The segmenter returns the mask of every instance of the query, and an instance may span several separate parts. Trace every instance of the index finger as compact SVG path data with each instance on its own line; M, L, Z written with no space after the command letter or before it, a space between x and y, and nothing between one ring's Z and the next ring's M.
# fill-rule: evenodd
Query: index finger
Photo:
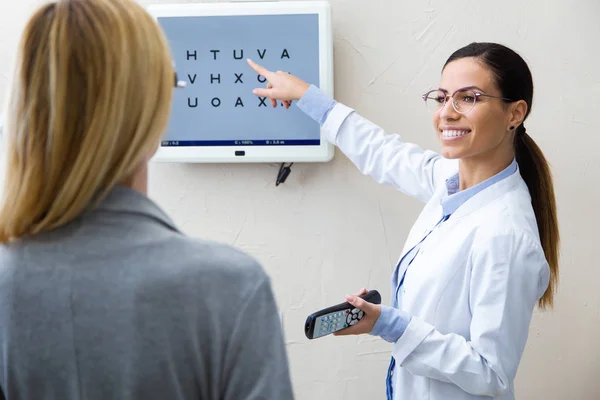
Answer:
M253 69L259 74L264 77L268 79L268 77L273 73L264 67L254 62L250 59L247 59L247 62L252 69Z

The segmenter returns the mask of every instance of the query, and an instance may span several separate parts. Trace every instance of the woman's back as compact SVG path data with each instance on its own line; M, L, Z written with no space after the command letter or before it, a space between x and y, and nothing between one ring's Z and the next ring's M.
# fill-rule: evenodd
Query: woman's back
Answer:
M56 230L0 247L0 371L0 384L7 399L242 399L251 390L261 398L292 399L287 361L276 309L268 277L253 259L227 246L193 240L179 232L167 216L146 197L129 188L117 186L98 208Z
M5 124L6 174L0 207L0 399L145 399L293 399L281 326L269 280L256 261L227 246L193 240L180 233L169 219L147 196L147 163L159 145L168 123L176 76L168 44L155 19L133 0L56 0L42 6L27 22L20 44Z

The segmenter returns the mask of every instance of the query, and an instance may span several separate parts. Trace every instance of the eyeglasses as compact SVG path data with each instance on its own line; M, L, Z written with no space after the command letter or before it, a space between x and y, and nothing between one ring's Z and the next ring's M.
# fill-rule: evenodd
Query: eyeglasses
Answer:
M187 85L188 84L184 81L180 81L178 78L177 72L174 72L174 87L177 88L185 88Z
M472 110L478 98L483 97L497 98L511 103L513 100L502 97L494 96L481 93L468 88L462 88L455 91L451 96L439 89L432 90L422 95L422 97L427 107L431 112L436 113L440 111L445 105L448 98L452 97L452 104L457 113L466 114Z

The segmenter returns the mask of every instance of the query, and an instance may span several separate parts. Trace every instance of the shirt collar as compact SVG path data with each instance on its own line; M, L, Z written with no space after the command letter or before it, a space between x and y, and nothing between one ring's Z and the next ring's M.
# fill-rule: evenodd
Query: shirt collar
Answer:
M459 173L456 174L446 180L447 195L442 198L441 203L443 210L444 216L449 216L456 211L459 207L476 194L488 187L508 177L517 171L517 164L514 158L509 166L499 173L492 177L472 187L462 191L459 191Z

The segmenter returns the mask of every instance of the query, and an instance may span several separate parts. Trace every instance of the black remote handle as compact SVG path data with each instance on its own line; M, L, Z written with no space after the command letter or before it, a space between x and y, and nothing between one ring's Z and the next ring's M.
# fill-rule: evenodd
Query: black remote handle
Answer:
M364 313L362 311L358 312L354 306L348 302L344 302L318 311L309 315L306 320L305 327L305 334L309 340L325 336L329 334L346 328L358 322L362 317ZM376 290L371 290L363 295L359 296L367 302L375 304L381 304L381 294Z

